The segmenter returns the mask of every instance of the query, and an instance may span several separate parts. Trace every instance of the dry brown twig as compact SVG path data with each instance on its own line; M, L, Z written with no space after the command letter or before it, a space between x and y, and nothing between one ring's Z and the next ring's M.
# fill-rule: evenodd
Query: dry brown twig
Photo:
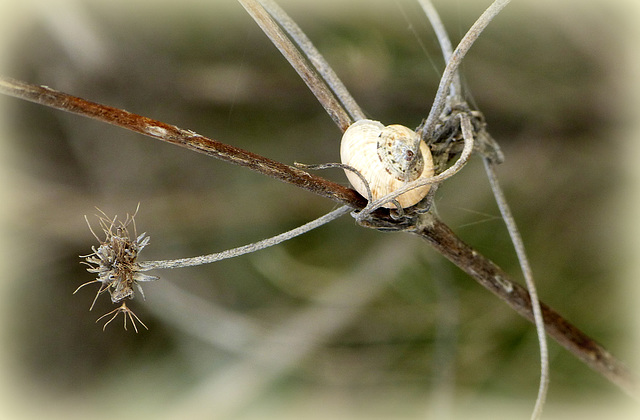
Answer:
M247 167L255 171L307 190L356 210L362 210L368 205L367 201L353 190L292 166L286 165L238 148L168 124L116 108L92 102L57 91L44 86L37 86L8 78L0 78L0 92L12 96L95 119L130 130L235 164ZM395 220L386 209L377 209L369 215L368 225L381 229L401 230L422 237L444 256L530 321L534 321L534 313L529 292L515 282L495 264L463 242L441 221L432 212L407 214L404 219ZM546 332L560 344L589 366L630 395L637 397L637 386L634 378L624 365L614 357L603 347L546 305L541 304L542 313ZM316 95L343 132L355 116L344 111L344 102L335 92L335 87L319 87ZM313 86L318 85L317 69L310 68L302 74L304 79ZM122 311L120 307L115 310L115 316L122 312L134 322L130 312ZM302 62L306 62L303 56L297 52ZM266 19L273 19L266 13Z

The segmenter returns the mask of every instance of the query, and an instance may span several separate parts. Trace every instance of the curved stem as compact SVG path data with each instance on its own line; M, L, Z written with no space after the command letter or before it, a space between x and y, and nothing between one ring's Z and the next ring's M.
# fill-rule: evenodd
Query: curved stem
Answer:
M440 82L432 107L426 120L419 133L422 139L428 139L433 133L437 121L445 106L447 97L451 83L457 72L458 68L466 54L482 32L496 15L511 1L509 0L495 0L476 21L461 40L448 61L442 76Z
M445 62L448 63L453 53L453 49L452 44L441 19L437 11L430 0L418 0L435 33L442 51ZM449 92L449 96L452 97L460 98L462 93L461 83L460 79L459 72L455 70Z
M146 271L154 269L174 268L178 268L202 265L207 264L261 250L278 244L303 234L338 218L352 210L349 206L343 206L339 208L303 225L273 237L260 241L239 247L212 254L188 258L184 258L171 260L147 261L137 262L138 271Z
M541 373L538 395L532 415L532 419L536 419L540 418L547 393L549 381L549 366L548 349L545 332L544 324L540 302L538 297L531 267L525 251L525 246L509 207L508 203L500 186L495 170L495 165L489 158L484 158L483 161L488 178L497 204L500 210L516 252L530 297L534 323L536 327L540 349Z

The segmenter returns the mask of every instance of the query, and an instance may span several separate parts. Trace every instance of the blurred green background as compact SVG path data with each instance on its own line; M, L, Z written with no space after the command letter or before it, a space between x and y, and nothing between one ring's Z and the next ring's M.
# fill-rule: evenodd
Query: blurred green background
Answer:
M88 312L95 290L91 285L72 295L77 286L92 279L77 258L96 244L82 215L96 226L95 207L120 218L140 207L136 219L137 229L152 236L140 259L181 258L232 248L291 229L334 208L331 202L237 167L101 123L14 99L3 99L2 156L4 171L2 321L2 391L8 418L155 418L159 419L266 418L528 418L538 388L539 362L535 331L531 325L415 237L365 230L348 216L273 249L203 267L155 272L162 280L144 286L146 302L138 298L129 304L150 330L123 331L120 318L103 330L93 321L113 307L105 296ZM625 239L638 225L627 223L635 186L625 165L630 158L630 71L628 2L545 2L516 0L493 22L466 59L462 72L469 100L482 110L507 159L498 171L526 243L542 299L622 359L635 363L637 349L636 289L627 280L636 254ZM180 2L86 0L9 4L3 19L14 24L3 40L3 74L158 119L289 164L338 162L340 133L302 82L240 6L229 0ZM370 118L416 127L427 114L444 65L435 36L415 1L402 1L286 2L282 4L322 52ZM479 161L440 187L436 200L438 214L464 239L519 279L517 262ZM550 343L551 385L545 417L630 418L627 397L554 343ZM490 1L435 1L455 44ZM340 170L321 175L346 184Z

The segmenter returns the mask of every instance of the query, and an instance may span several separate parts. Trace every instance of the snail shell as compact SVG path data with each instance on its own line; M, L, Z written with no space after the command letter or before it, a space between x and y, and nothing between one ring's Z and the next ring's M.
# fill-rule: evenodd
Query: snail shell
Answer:
M344 133L341 143L341 162L358 170L367 181L374 201L393 192L407 183L422 178L431 178L434 173L432 157L430 151L424 142L420 141L418 150L414 149L418 141L418 134L412 130L402 125L393 125L385 126L377 121L363 119L352 124ZM396 199L404 209L416 204L427 195L431 185L424 185L400 195ZM345 170L346 175L354 189L367 198L367 190L361 179L351 171ZM395 208L394 204L390 202L382 206L388 208Z

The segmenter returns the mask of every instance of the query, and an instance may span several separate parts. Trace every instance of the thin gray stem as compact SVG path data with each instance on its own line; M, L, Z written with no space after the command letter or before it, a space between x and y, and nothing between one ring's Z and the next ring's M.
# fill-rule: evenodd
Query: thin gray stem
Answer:
M338 218L352 210L350 206L343 206L339 208L299 227L267 239L235 248L212 254L188 258L170 260L148 261L138 262L138 271L146 271L154 269L175 268L187 267L207 264L253 252L273 246L303 234Z
M541 376L537 398L531 418L536 419L540 418L547 394L549 381L549 370L548 351L542 313L536 290L532 272L520 234L494 170L495 164L485 157L483 160L496 202L501 212L516 251L530 296L536 329L540 346ZM452 46L438 13L430 0L418 0L432 25L440 44L445 61L449 62L452 55ZM449 98L454 97L461 99L461 86L459 72L455 70L449 93ZM471 129L468 117L462 124L462 131Z
M302 54L283 30L259 2L255 0L238 0L245 9L261 28L300 76L325 109L329 115L343 132L353 123L353 119L345 109L322 78L319 77L316 71Z
M301 29L281 7L271 0L258 0L279 25L283 28L292 40L296 43L307 59L315 68L324 81L342 104L345 109L355 121L366 118L364 113L343 83L326 60Z
M370 187L368 182L361 172L349 165L342 163L311 164L303 164L298 162L294 162L294 166L307 170L321 170L335 168L339 168L348 171L352 172L359 177L363 184L366 190L367 196L367 200L369 203L372 199L372 195Z
M458 68L466 54L482 32L496 15L511 1L509 0L495 0L476 21L461 40L448 61L442 76L440 82L432 107L424 125L422 127L419 133L421 138L426 140L432 135L440 115L444 109L452 80L456 76Z
M445 62L448 63L453 53L453 49L452 44L441 19L437 11L430 0L418 0L435 33L442 51ZM462 93L460 77L458 71L455 70L449 93L450 97L455 97L460 98Z
M529 261L526 255L524 244L514 219L495 172L494 165L487 157L483 159L486 172L496 201L500 210L515 249L530 297L534 321L538 337L540 351L541 367L541 375L538 394L533 412L531 418L536 419L540 418L545 401L549 382L549 368L548 351L543 316L532 272Z

